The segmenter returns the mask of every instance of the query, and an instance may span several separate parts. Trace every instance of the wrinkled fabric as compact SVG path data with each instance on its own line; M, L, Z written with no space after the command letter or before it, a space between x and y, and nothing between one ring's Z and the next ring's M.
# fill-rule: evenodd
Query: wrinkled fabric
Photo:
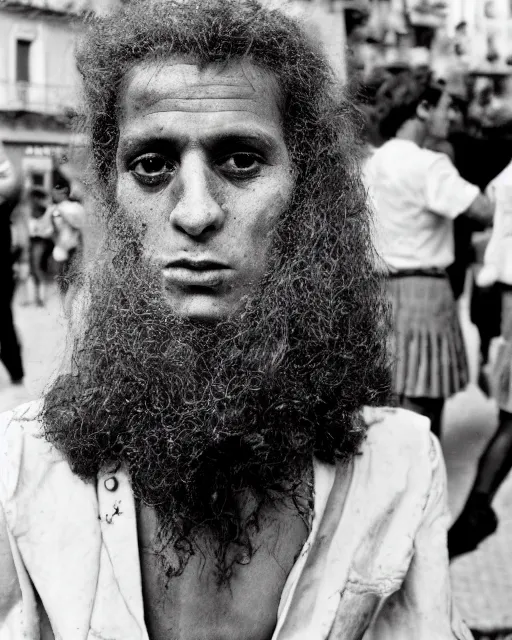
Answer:
M400 409L371 409L364 413L370 429L359 453L350 464L332 466L314 460L315 503L312 530L286 582L280 602L274 640L468 640L472 637L454 610L450 592L446 538L449 516L446 505L446 478L439 442L430 434L427 419ZM97 482L85 483L72 473L63 457L40 436L39 403L32 403L0 417L0 640L149 640L144 620L135 505L128 476L122 468L113 474L99 474Z

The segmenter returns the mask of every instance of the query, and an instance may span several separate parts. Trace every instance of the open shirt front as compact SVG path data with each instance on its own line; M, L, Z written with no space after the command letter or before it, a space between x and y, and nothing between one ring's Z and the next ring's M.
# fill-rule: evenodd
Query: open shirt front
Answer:
M430 433L427 419L402 409L367 409L364 416L370 426L360 452L350 464L333 466L314 460L315 505L312 530L284 586L273 640L467 640L472 637L452 607L445 533L450 520L446 505L446 477L439 443ZM42 438L38 416L40 403L31 403L0 417L0 640L149 640L144 620L135 503L127 473L122 469L113 474L99 474L96 483L85 483L73 473L62 455Z

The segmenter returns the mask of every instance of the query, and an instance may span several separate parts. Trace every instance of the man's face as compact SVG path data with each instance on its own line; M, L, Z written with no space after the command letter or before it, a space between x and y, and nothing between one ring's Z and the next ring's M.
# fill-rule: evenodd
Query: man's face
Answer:
M279 94L274 77L251 64L236 63L200 69L197 65L175 59L165 62L144 63L134 68L127 78L120 105L120 134L116 158L118 203L136 228L142 228L144 253L161 275L162 292L173 312L184 318L210 320L224 319L239 307L241 299L262 276L266 267L271 232L277 219L289 203L293 186L291 163L284 140L279 107Z
M436 105L431 107L428 122L428 132L431 137L443 140L447 138L452 125L457 120L457 113L453 106L451 97L448 92L444 92Z

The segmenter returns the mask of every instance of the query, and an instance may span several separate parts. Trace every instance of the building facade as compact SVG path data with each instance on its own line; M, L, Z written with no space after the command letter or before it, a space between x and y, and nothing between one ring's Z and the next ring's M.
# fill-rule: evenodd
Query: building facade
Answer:
M49 191L51 187L51 176L56 159L63 154L71 139L71 120L77 104L78 75L74 63L74 49L77 34L80 30L84 13L90 9L87 3L78 4L63 0L0 0L0 136L12 161L22 170L28 188L35 185Z
M365 37L361 47L366 66L425 64L438 68L442 76L450 67L466 73L474 72L506 75L512 73L512 0L344 0L346 7L356 7L367 16Z

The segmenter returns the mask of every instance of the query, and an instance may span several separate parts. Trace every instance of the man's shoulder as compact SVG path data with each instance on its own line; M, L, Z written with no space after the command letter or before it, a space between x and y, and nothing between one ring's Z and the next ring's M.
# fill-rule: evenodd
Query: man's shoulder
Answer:
M324 466L324 476L330 479L329 490L338 492L337 502L343 499L343 490L348 491L346 513L350 513L350 521L361 549L375 548L378 556L381 544L388 559L407 552L419 526L438 471L443 474L439 445L431 434L427 418L403 409L365 407L363 417L368 426L367 435L353 461L351 481L348 489L341 483L335 483L335 476L343 477L344 464L339 463L335 469Z
M421 415L400 408L364 408L364 418L368 426L367 435L355 459L354 478L358 500L367 503L369 512L380 515L385 519L390 512L407 514L406 521L412 524L410 508L414 505L414 514L419 518L427 501L437 470L442 468L442 463L439 445L430 430L429 420Z
M19 406L12 410L0 414L0 497L7 500L13 495L21 480L30 477L32 481L36 483L44 477L48 468L62 457L44 437L40 415L42 407L42 400L37 400Z
M431 433L429 420L425 417L405 409L388 407L364 407L363 419L367 426L367 433L354 459L357 470L356 476L364 479L363 485L367 488L373 487L370 492L375 491L375 499L379 491L383 500L398 494L426 493L436 469L440 464L440 445ZM333 478L334 468L324 463L324 467ZM340 461L339 465L344 466Z
M368 434L373 438L377 438L382 437L384 433L392 435L394 439L405 442L416 441L418 438L423 439L430 436L430 424L428 418L412 411L396 407L375 407L365 406L362 413L364 421L368 427Z
M431 470L433 439L430 429L430 423L427 418L411 411L399 408L387 407L365 407L363 417L368 427L367 436L363 443L361 450L363 457L366 452L382 465L400 468L406 472L410 469L426 472L428 476Z

